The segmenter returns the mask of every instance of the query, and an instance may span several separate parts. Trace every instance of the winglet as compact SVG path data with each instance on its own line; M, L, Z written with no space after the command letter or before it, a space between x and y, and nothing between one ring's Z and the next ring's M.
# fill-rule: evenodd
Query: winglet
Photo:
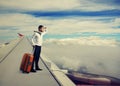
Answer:
M24 35L20 33L18 33L19 37L23 37Z

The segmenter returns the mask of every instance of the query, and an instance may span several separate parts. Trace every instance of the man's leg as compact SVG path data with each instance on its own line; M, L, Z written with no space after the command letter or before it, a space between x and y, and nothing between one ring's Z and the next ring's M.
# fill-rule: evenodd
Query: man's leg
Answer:
M39 60L41 52L41 46L38 46L38 51L37 56L35 60L36 71L37 70L41 70L39 67Z
M34 47L34 52L33 56L34 56L32 65L31 70L31 72L36 72L34 69L35 60L37 53L36 54L37 50L37 46Z

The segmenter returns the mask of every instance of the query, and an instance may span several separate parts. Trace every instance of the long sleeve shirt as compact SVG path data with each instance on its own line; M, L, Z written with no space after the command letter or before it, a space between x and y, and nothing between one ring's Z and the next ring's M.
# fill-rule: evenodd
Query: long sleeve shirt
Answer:
M32 42L33 46L37 45L38 46L42 46L43 40L43 36L46 32L47 31L44 32L34 31L34 34L32 38Z

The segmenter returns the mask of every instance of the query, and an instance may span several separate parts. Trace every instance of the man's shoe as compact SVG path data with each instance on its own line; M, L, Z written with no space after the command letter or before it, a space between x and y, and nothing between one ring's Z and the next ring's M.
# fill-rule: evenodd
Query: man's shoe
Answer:
M39 68L35 68L37 69L36 70L41 71L43 70Z
M33 69L30 71L35 73L36 71Z

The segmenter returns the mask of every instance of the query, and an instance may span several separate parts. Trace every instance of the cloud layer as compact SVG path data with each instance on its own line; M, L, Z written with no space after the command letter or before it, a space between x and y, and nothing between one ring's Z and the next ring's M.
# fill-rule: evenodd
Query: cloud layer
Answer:
M92 36L91 37L87 37L73 38L57 39L49 39L45 41L46 45L48 43L49 45L49 43L53 44L51 43L55 44L54 43L60 46L64 46L68 45L66 46L75 45L83 45L96 46L103 46L116 47L119 45L119 42L118 42L113 39L103 39L98 37Z
M36 29L39 24L42 24L47 26L49 30L49 33L52 34L66 34L80 32L89 32L106 33L119 33L120 31L119 22L120 24L120 18L112 18L108 17L104 18L100 17L88 18L72 17L71 18L67 17L63 19L64 18L60 19L53 19L47 18L35 17L31 15L25 14L16 13L14 14L0 14L0 26L1 28L0 29L4 29L2 27L12 27L8 29L11 30L14 28L14 29L18 29L23 32L24 30L25 32L25 30L29 32L30 31ZM7 19L8 18L10 19Z
M120 60L119 59L120 47L117 43L116 41L112 40L106 40L99 38L93 37L89 37L91 38L84 38L60 40L49 40L45 42L44 41L44 45L42 53L44 56L49 58L54 62L61 68L71 70L73 71L84 72L103 75L111 76L113 77L120 78L119 74L120 72L119 68L120 64L119 65Z

